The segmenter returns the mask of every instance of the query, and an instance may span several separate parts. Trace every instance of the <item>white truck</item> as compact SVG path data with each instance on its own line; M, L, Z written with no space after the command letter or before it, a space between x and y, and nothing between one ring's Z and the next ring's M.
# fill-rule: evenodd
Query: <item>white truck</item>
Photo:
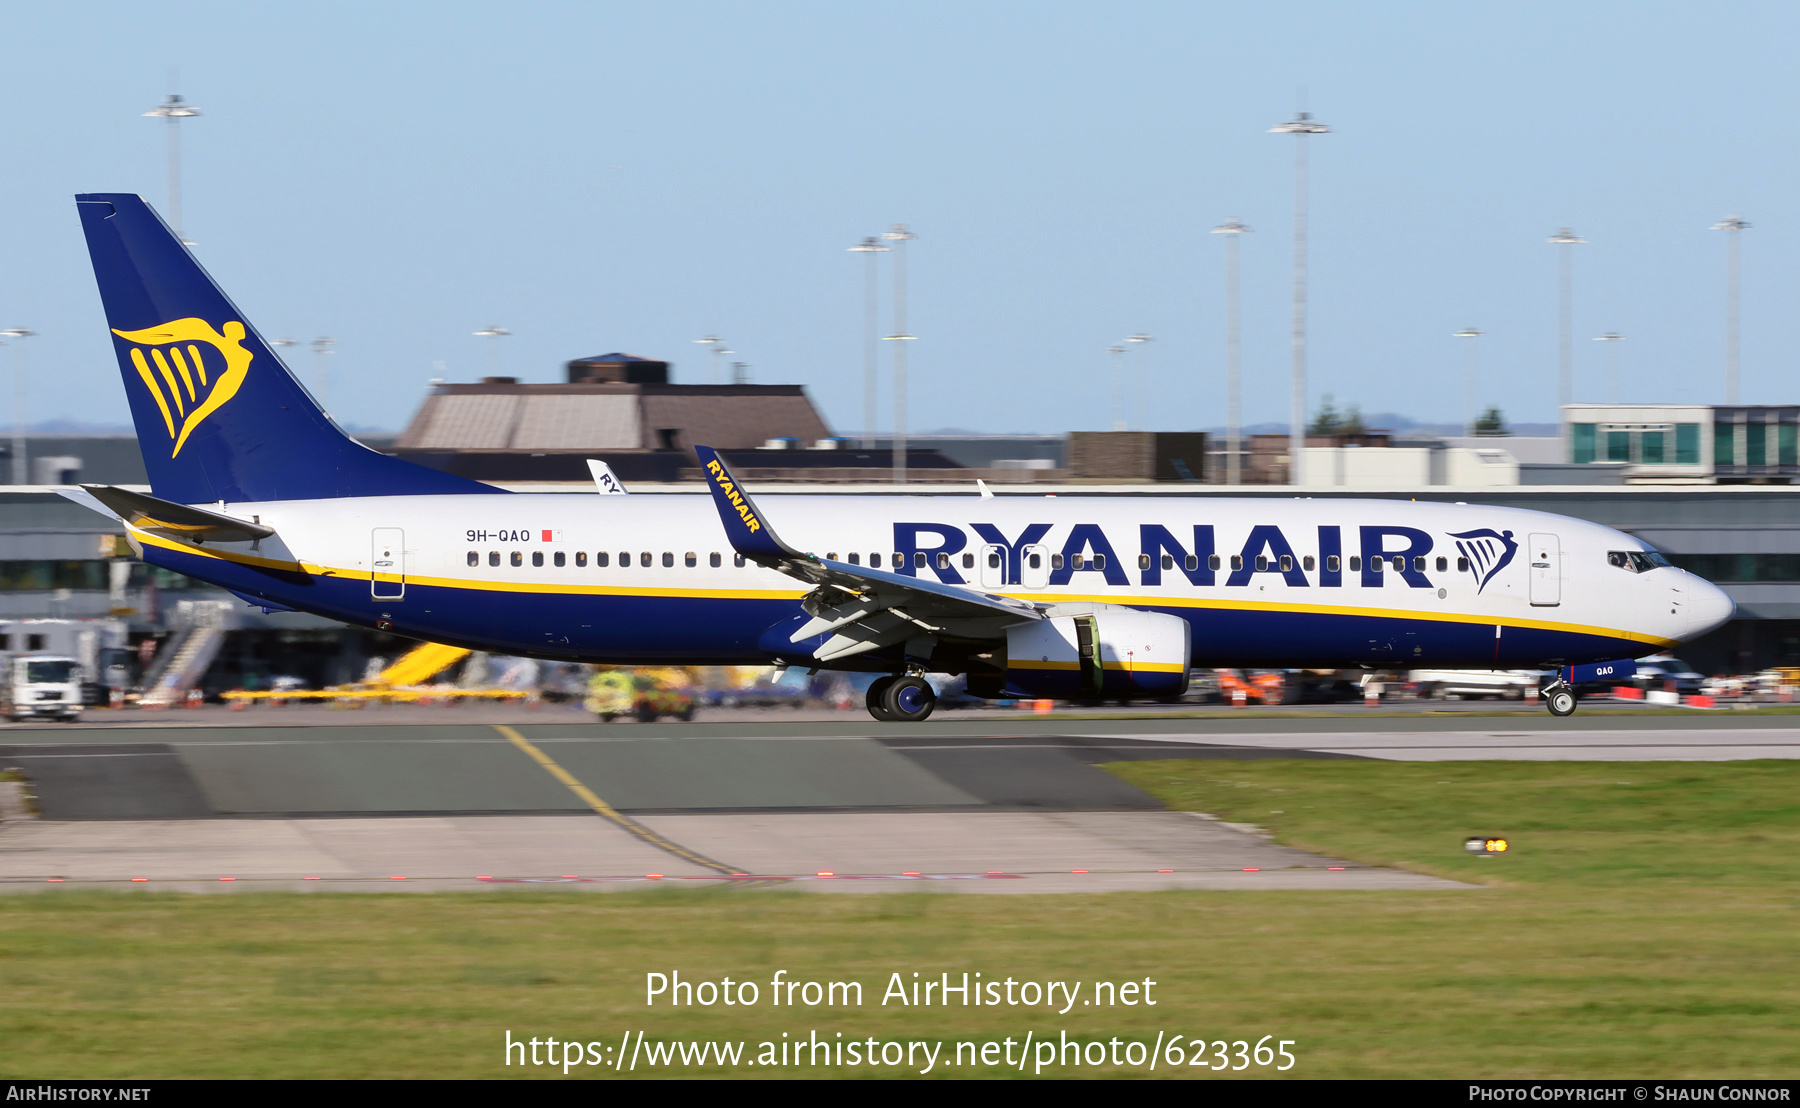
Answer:
M1534 691L1540 687L1543 677L1537 670L1456 671L1452 670L1415 670L1407 673L1407 680L1416 684L1420 698L1439 699L1474 699L1479 698L1522 699L1529 690Z
M81 664L75 657L49 654L19 654L5 657L5 681L0 686L0 713L15 722L33 719L58 719L70 722L78 720L82 711Z

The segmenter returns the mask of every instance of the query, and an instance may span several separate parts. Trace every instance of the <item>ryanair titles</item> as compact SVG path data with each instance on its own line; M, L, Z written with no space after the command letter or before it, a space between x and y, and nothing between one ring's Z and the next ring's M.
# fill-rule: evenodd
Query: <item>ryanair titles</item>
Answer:
M729 475L719 461L714 459L707 462L706 467L725 499L729 501L750 533L762 531L762 525L731 479Z
M1512 562L1519 546L1511 531L1486 530L1448 535L1441 554L1432 533L1413 527L1322 525L1289 534L1277 525L1253 525L1238 551L1228 554L1219 550L1213 524L1195 524L1188 535L1178 535L1162 524L1139 524L1135 547L1123 547L1133 561L1122 558L1114 540L1096 523L1072 525L1058 547L1045 543L1053 524L1036 522L1009 536L993 523L971 523L969 532L959 525L924 522L898 522L893 525L892 561L895 572L916 577L928 572L944 583L999 587L1025 584L1028 576L1050 587L1069 585L1079 574L1098 574L1108 586L1161 586L1165 575L1179 575L1195 586L1243 586L1264 574L1278 575L1288 587L1344 587L1347 574L1364 587L1380 587L1394 577L1413 589L1437 588L1430 574L1465 574L1481 590Z

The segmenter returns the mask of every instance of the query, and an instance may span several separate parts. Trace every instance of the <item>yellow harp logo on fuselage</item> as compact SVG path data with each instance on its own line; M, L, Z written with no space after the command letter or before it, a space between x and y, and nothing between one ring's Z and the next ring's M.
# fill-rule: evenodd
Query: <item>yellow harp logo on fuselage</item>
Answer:
M220 332L204 320L191 317L136 331L113 330L114 334L136 345L130 349L130 359L158 406L173 444L171 459L179 454L192 430L235 395L246 376L253 354L241 345L247 331L240 321L227 321ZM213 367L209 374L205 348L212 348Z

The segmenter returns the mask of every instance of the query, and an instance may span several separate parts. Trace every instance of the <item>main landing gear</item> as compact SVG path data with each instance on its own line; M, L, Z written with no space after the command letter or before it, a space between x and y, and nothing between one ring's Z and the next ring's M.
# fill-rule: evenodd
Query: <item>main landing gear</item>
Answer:
M877 679L869 688L866 698L866 705L872 717L879 721L904 722L918 722L927 719L935 709L937 698L930 685L921 677L914 675L889 675Z
M1547 708L1553 716L1566 717L1570 715L1576 710L1577 700L1572 687L1559 677L1543 690L1542 695Z

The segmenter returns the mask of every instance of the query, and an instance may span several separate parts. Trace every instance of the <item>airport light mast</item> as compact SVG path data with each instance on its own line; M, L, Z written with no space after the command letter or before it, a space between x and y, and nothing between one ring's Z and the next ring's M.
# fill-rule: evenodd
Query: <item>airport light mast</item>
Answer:
M321 408L330 416L329 391L329 360L338 344L333 338L321 336L314 339L311 344L315 357L315 376L319 391L317 399Z
M1478 419L1478 343L1472 341L1468 344L1465 362L1464 406L1465 412L1465 435L1473 438L1476 434L1475 425ZM1483 338L1485 333L1471 326L1454 333L1452 337L1473 340Z
M864 254L866 259L865 274L864 321L865 325L863 430L861 440L864 449L873 449L877 419L877 389L879 341L877 296L878 288L878 253L890 251L876 236L868 236L847 250Z
M182 119L196 117L201 114L197 108L184 102L181 95L170 93L163 103L141 115L145 117L164 118L168 123L167 131L168 213L170 226L176 237L185 245L194 245L186 239L182 229L180 181L180 151L179 124Z
M1300 111L1293 120L1270 129L1270 133L1296 135L1294 254L1292 346L1293 374L1291 412L1289 484L1300 484L1306 437L1307 317L1307 223L1308 181L1307 138L1312 135L1330 133L1330 128L1312 119L1309 112Z
M907 343L917 338L906 329L906 243L918 237L903 224L896 224L881 238L894 244L894 333L886 336L887 340L896 342L894 362L894 383L895 395L893 449L893 480L895 484L904 484L907 478L906 376L907 356Z
M1587 243L1570 228L1564 227L1548 238L1548 242L1560 246L1559 349L1558 418L1562 418L1562 408L1572 402L1572 299L1573 295L1572 274L1573 246Z
M1110 361L1112 423L1111 428L1113 432L1122 432L1128 429L1125 417L1123 357L1127 351L1123 345L1112 345L1105 349Z
M730 383L730 377L727 371L726 358L738 352L728 348L724 340L715 334L710 334L692 341L698 344L707 345L714 355L711 374L717 383Z
M12 441L12 483L19 486L28 483L27 432L26 424L27 406L27 369L25 339L35 337L37 333L21 326L16 326L0 332L0 336L14 340L14 374L15 378L14 427Z
M1127 337L1124 341L1127 345L1127 350L1136 350L1141 356L1133 361L1136 366L1136 429L1140 431L1148 431L1148 365L1146 355L1148 350L1147 344L1155 340L1147 333L1139 332Z
M1607 343L1608 357L1608 403L1615 404L1619 403L1618 343L1624 340L1625 336L1616 332L1609 332L1595 338L1594 341Z
M1736 214L1732 214L1709 229L1727 231L1727 261L1726 298L1727 302L1726 353L1726 404L1738 404L1739 386L1739 356L1740 232L1753 226Z
M1253 230L1233 216L1210 233L1227 235L1226 241L1227 438L1226 483L1231 486L1241 483L1241 313L1239 293L1239 236Z

